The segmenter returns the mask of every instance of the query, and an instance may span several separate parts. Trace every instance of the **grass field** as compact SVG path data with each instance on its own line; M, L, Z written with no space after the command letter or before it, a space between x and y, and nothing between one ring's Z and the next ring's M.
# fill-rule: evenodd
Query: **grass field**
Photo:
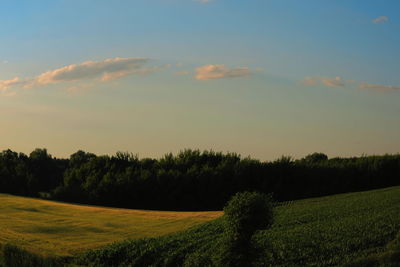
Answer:
M214 219L222 214L219 212L169 212L136 210L105 208L92 206L76 205L43 200L0 194L0 244L11 243L34 253L43 255L66 256L121 240L160 236L184 230L198 224Z
M255 237L256 244L263 249L263 255L254 261L256 266L341 266L356 263L352 266L399 266L400 264L390 265L367 265L368 258L377 259L390 254L399 257L400 245L393 251L393 244L400 244L400 186L378 190L337 195L319 198L290 202L276 208L275 223L271 229L259 232ZM222 220L218 219L184 232L158 238L136 240L114 244L98 250L89 252L81 258L80 263L85 265L102 266L183 266L198 266L213 265L209 260L213 258L218 250L222 234Z
M79 252L69 263L90 266L208 266L213 264L212 260L218 252L223 230L221 212L194 213L143 211L105 208L75 205L4 195L0 195L0 242L10 242L34 252L59 255L68 255ZM261 256L254 259L255 266L341 266L350 264L350 266L399 266L400 256L400 186L384 189L331 196L283 203L275 208L275 221L271 229L258 232L254 238L255 244L263 250ZM88 250L117 240L124 240L93 250ZM394 261L395 264L380 265L382 260ZM185 231L176 232L191 227ZM206 223L194 226L202 222Z

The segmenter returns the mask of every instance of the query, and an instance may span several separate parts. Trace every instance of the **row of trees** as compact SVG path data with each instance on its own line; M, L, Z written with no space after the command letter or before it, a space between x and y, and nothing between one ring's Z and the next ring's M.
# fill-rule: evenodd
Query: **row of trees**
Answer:
M10 150L5 150L0 153L0 192L20 195L33 196L38 197L40 192L49 192L62 184L65 170L69 167L69 160L65 159L57 159L48 154L46 149L36 149L28 156L22 153L14 152Z
M373 189L400 184L400 155L369 156L349 158L329 158L325 154L315 153L299 160L283 157L273 162L263 162L249 158L241 158L238 154L232 153L225 154L211 151L185 150L176 155L168 154L159 159L139 158L133 154L120 152L113 156L100 156L82 151L76 152L67 159L57 159L48 154L46 149L36 149L29 156L8 150L0 152L0 192L14 194L48 198L72 202L131 208L170 210L220 210L231 196L240 191L256 191L273 194L275 200L284 201L354 191Z

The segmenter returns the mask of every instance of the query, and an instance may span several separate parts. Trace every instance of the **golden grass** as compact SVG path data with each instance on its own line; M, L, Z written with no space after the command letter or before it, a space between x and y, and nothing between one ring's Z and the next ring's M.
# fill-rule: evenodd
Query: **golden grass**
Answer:
M72 255L86 249L92 249L110 243L127 239L133 239L145 237L154 237L184 230L193 226L216 218L222 215L222 212L176 212L133 210L69 204L58 202L0 194L0 244L9 242L38 254L63 256Z

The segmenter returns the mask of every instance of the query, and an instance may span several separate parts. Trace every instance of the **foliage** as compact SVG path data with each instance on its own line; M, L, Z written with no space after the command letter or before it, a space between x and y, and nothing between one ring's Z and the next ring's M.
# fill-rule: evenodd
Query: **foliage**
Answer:
M68 160L54 158L48 154L46 149L36 149L28 156L22 153L17 153L10 150L6 150L0 153L0 192L19 195L34 196L39 196L40 192L47 192L58 186L62 183L64 171L66 170L68 164Z
M303 159L302 160L308 163L314 163L314 164L323 162L328 160L328 156L326 154L320 153L315 153L308 155Z
M235 236L235 239L250 239L255 231L269 228L272 224L273 221L271 196L255 192L240 192L233 196L224 208L225 221L226 225L226 231Z
M58 159L53 157L44 149L36 149L28 156L24 154L6 150L0 153L0 192L20 195L40 197L72 202L118 207L163 210L221 210L226 202L237 192L248 191L257 191L265 193L274 193L274 198L278 201L286 201L349 192L400 185L400 155L366 156L355 158L329 158L321 153L315 153L297 161L289 157L282 157L275 161L265 162L249 158L241 158L239 154L192 150L184 150L176 155L168 154L159 159L140 158L128 152L119 152L114 156L97 156L91 153L79 151L71 155L69 159Z
M226 266L250 266L251 260L258 256L256 247L252 244L251 239L254 234L257 230L263 230L269 228L272 224L273 220L273 216L271 196L255 192L240 192L233 196L224 208L224 230L225 234L219 247L220 251L216 261L217 265Z

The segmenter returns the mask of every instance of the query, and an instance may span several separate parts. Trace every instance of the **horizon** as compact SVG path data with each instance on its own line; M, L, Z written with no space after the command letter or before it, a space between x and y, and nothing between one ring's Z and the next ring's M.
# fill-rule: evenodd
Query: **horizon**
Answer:
M305 155L302 157L295 157L291 155L281 155L277 158L264 160L250 155L243 155L239 153L232 151L217 151L210 149L203 150L197 149L188 148L182 149L176 152L168 152L156 157L147 156L143 156L137 153L129 151L117 151L114 153L98 154L93 152L80 149L69 155L60 157L52 154L48 149L44 148L35 148L33 151L27 152L15 151L11 149L5 149L0 152L11 151L19 154L21 153L29 157L31 152L33 152L36 150L46 150L47 155L55 159L70 159L71 156L81 151L87 153L93 154L97 157L111 157L118 156L118 153L128 154L140 160L146 159L150 159L159 160L167 156L171 155L175 157L182 153L186 151L197 151L201 153L209 152L214 153L220 153L223 155L233 154L237 156L241 159L245 159L247 158L261 162L272 162L277 161L283 158L287 158L293 161L301 160L305 158L314 154L322 154L326 156L328 160L333 159L346 159L355 158L376 157L395 156L399 156L400 153L371 154L354 155L342 156L338 155L334 156L330 155L320 152L315 152Z
M160 158L167 153L175 154L186 148L236 153L263 161L272 161L286 154L297 159L318 151L332 157L393 154L400 153L400 75L400 37L397 33L400 25L397 12L400 7L399 1L349 1L341 0L326 2L312 0L305 5L295 0L257 0L245 1L211 0L93 1L45 1L39 4L27 1L4 3L0 15L3 28L0 37L0 99L1 151L7 149L28 154L36 148L46 148L50 154L58 158L65 158L80 150L102 155L112 155L119 151L130 151L142 157Z

